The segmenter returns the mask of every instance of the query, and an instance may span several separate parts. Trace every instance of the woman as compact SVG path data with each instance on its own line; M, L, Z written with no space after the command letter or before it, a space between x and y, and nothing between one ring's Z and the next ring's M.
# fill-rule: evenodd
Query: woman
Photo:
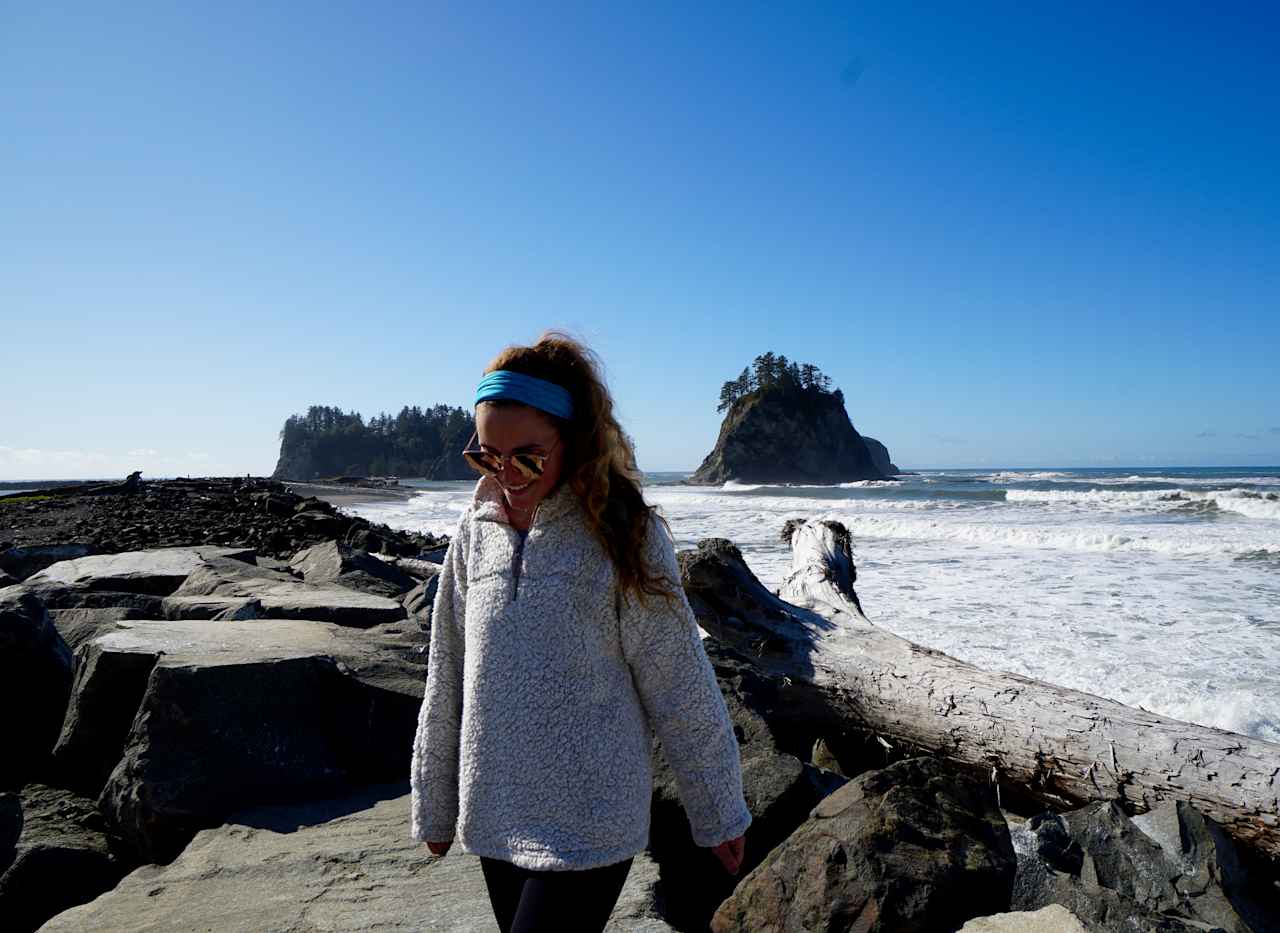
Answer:
M728 713L679 578L672 540L656 510L644 503L631 443L619 426L594 353L570 337L550 331L531 347L508 347L490 364L476 394L476 432L463 455L482 474L445 555L434 604L426 686L412 757L412 836L442 856L456 837L464 851L478 856L502 933L603 928L636 854L648 845L652 734L656 730L673 770L695 843L711 850L731 875L739 871L751 814L743 800L739 751Z

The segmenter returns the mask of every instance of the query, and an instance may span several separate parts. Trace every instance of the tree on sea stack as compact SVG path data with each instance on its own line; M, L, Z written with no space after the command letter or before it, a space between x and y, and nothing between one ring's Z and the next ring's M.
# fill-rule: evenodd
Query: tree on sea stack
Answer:
M735 378L724 382L720 390L718 412L727 412L715 447L686 483L702 485L720 484L729 480L763 483L797 482L827 484L887 477L847 415L843 393L813 364L789 361L786 356L769 351L758 356Z

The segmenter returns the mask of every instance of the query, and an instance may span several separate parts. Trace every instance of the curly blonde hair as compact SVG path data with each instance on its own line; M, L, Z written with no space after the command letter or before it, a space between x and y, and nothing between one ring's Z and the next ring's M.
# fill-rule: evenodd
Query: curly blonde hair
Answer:
M568 483L585 508L590 528L615 563L621 593L633 593L642 607L648 605L644 595L660 596L674 604L677 595L666 585L666 577L647 565L643 552L650 514L671 533L665 517L643 500L641 472L636 464L633 442L614 417L613 400L603 377L603 365L597 354L582 342L559 330L546 330L532 346L512 345L502 350L486 367L485 373L501 369L544 379L566 388L572 397L573 414L567 419L538 410L556 425L565 449L561 480ZM515 400L499 399L480 403L499 406L524 404Z

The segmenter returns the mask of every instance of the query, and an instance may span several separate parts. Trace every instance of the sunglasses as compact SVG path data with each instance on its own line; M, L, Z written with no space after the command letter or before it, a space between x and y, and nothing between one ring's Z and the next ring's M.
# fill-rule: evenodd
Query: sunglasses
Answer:
M543 475L546 461L559 442L558 439L545 454L540 453L518 452L508 456L494 453L477 446L472 446L471 440L462 452L462 456L471 467L479 472L495 476L501 473L508 459L525 480L533 480ZM473 433L472 441L477 440L477 433Z

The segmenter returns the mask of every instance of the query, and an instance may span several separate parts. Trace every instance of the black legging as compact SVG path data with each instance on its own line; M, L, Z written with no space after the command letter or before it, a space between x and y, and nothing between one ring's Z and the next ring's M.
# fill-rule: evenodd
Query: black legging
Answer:
M481 866L497 922L502 933L601 933L616 903L634 858L592 869L574 870L535 870L523 868L503 860L481 856Z

